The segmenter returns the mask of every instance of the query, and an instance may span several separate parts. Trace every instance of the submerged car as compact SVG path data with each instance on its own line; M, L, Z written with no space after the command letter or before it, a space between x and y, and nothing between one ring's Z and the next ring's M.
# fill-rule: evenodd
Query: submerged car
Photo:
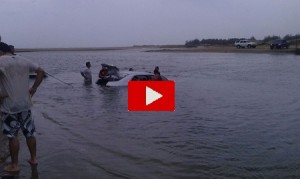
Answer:
M121 78L119 80L109 81L106 84L106 86L128 86L128 82L131 81L151 81L153 78L154 74L148 72L130 71L124 71L120 72L120 74ZM167 78L161 75L162 80L164 81L168 80Z
M153 80L154 74L149 72L133 71L133 69L131 69L127 71L119 71L119 68L113 65L104 64L100 64L102 65L102 68L106 68L107 70L107 74L103 76L99 74L99 78L96 82L96 84L104 86L128 86L128 82L131 81L148 81ZM160 74L161 80L168 80L167 78L161 75Z
M270 49L280 49L284 48L288 49L289 47L289 45L287 41L285 40L278 39L278 40L273 41L270 45Z

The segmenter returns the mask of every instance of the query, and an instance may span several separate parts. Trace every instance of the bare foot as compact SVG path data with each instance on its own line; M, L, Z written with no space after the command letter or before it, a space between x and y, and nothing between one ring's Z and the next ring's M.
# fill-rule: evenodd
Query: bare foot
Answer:
M4 167L4 169L5 171L10 172L19 172L20 170L19 166L15 166L11 164L10 164Z
M35 159L34 161L32 160L27 160L28 163L32 166L37 166L38 164L38 163Z

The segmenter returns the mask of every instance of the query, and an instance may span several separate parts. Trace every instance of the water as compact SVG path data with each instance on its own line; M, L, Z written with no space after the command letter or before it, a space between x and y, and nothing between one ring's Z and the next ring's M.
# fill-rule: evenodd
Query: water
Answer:
M45 52L21 53L22 56L27 57L38 63L48 72L61 80L72 84L73 88L50 77L45 79L34 98L34 116L36 121L38 146L38 178L171 178L300 178L300 142L299 135L300 119L300 56L290 55L215 53L148 53L141 50L133 50L88 52ZM127 88L108 88L95 85L85 86L79 72L83 69L86 61L90 61L92 65L94 83L102 63L116 64L121 69L133 68L137 70L152 71L155 66L159 66L162 74L176 82L176 112L127 112ZM29 155L24 144L20 152L21 171L20 178L29 178L32 173L26 161Z

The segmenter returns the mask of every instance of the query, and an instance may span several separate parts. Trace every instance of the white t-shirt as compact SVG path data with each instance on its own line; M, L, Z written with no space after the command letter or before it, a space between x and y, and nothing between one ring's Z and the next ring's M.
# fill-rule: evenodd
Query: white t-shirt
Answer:
M18 56L5 55L0 57L0 96L8 96L4 98L4 99L0 109L3 113L4 112L12 114L21 112L29 110L32 105L31 98L29 91L29 73L36 71L39 66L22 57Z
M92 81L92 74L90 69L88 68L84 70L83 73L86 81Z

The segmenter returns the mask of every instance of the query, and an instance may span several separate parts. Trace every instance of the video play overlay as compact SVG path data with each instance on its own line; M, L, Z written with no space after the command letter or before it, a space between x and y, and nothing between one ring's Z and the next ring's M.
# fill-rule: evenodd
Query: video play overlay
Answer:
M175 82L173 81L129 81L128 84L128 111L175 111Z

